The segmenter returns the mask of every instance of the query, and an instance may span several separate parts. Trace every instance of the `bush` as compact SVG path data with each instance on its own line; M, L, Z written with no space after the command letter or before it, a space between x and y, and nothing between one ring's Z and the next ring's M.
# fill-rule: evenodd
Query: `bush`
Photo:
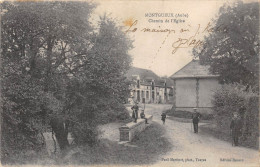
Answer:
M174 110L175 111L171 110L167 112L167 115L176 117L181 118L186 118L191 119L192 117L192 113L188 111Z
M131 119L131 118L128 111L127 110L124 105L120 104L116 104L118 105L108 108L106 111L102 111L98 113L97 120L100 124L105 124L110 122L121 121L126 121L130 119Z
M173 110L168 110L167 113L167 115L176 117L180 118L184 118L191 119L192 117L192 115L193 113L189 111L177 110L171 109ZM201 119L204 120L209 120L213 119L213 114L208 114L205 113L201 114Z
M93 146L97 141L98 132L95 126L92 126L86 122L87 123L77 124L72 128L72 135L74 139L74 142L78 145L83 145L87 144L91 146Z
M204 120L211 120L215 117L214 116L213 114L208 114L204 113L203 115L202 113L201 119Z
M214 109L214 115L216 123L218 129L228 134L230 130L229 128L232 117L233 112L239 112L243 123L242 127L242 131L241 144L253 147L258 147L258 138L259 134L258 129L258 103L259 99L257 94L246 88L245 86L237 84L228 84L230 85L225 85L219 90L214 94L213 103Z

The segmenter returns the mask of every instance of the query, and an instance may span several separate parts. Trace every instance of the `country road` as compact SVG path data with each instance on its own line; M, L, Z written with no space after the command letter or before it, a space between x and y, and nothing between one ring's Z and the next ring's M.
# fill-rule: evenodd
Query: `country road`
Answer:
M173 150L162 157L160 157L160 161L153 165L158 166L212 166L210 167L217 166L259 166L259 155L257 150L250 149L242 147L232 147L230 143L215 138L207 135L196 134L191 131L191 124L187 123L179 122L168 119L166 119L165 127L166 131L165 137L173 144ZM150 104L145 107L145 113L153 115L153 120L158 123L162 124L161 119L160 121L162 111L171 108L171 105ZM190 159L188 160L185 162L186 159Z

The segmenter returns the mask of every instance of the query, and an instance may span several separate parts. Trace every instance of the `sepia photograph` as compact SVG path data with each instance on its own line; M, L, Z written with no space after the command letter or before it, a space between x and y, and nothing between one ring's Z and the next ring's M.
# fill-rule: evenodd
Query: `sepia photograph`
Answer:
M259 0L253 0L116 0L72 0L68 1L34 0L1 0L0 5L0 28L1 32L0 39L1 50L0 63L0 123L0 154L1 166L115 166L202 167L259 167L259 49L260 45L259 36Z

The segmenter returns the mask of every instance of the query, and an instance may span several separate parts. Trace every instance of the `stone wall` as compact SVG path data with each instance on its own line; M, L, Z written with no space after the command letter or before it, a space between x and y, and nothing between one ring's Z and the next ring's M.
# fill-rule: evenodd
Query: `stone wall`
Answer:
M119 129L120 133L120 141L131 141L134 137L140 133L145 130L145 128L151 124L152 122L152 120L153 116L151 115L146 115L147 121L148 119L148 124L145 124L145 119L138 119L136 123L135 122L131 122L125 125L120 127Z

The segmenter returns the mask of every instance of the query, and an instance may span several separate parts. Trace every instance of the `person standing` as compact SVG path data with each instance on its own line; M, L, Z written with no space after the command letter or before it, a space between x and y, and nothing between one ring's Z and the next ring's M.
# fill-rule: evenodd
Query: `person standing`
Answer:
M194 110L194 113L192 115L192 120L194 129L194 133L198 133L198 124L200 120L201 115L199 115L201 114L197 112L197 108L192 109Z
M142 108L140 115L141 119L145 119L145 124L148 124L148 121L146 117L145 118L144 110Z
M230 126L232 138L232 147L234 142L235 147L236 146L238 146L239 136L240 138L242 126L242 122L239 116L238 112L234 112L233 115L232 120Z
M138 113L139 107L138 106L138 102L135 102L135 105L130 108L133 110L132 118L134 118L134 122L136 123L138 118Z
M161 115L161 119L163 122L164 125L165 123L166 117L166 113L164 111Z

